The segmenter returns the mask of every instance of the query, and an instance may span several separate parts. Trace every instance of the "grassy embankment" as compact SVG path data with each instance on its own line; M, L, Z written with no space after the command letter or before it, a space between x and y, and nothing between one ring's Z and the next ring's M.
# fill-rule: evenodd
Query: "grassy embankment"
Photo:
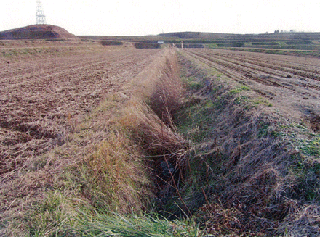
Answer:
M280 111L267 100L246 86L240 84L221 74L211 67L198 61L185 52L180 56L180 64L184 65L182 75L189 92L183 107L175 116L177 125L184 138L192 141L192 146L186 156L188 163L184 176L185 180L178 193L185 202L179 202L179 197L173 197L169 203L171 213L179 214L179 210L172 205L175 202L184 205L201 226L202 230L207 233L226 235L290 235L318 233L315 223L318 218L316 214L319 207L319 177L320 173L318 157L320 149L318 132L302 121L295 121L281 115Z

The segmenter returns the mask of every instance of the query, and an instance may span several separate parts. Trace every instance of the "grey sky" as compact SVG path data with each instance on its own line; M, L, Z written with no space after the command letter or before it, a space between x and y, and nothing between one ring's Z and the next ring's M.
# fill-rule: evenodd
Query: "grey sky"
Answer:
M164 0L160 1L136 0L115 0L111 1L99 0L41 0L48 24L61 26L70 32L77 35L143 35L158 34L163 32L192 31L226 33L257 33L272 32L277 29L284 30L290 30L320 32L320 1L274 0L224 0L216 1L200 0L194 1L184 0ZM35 23L36 0L12 0L0 2L0 31L21 27Z

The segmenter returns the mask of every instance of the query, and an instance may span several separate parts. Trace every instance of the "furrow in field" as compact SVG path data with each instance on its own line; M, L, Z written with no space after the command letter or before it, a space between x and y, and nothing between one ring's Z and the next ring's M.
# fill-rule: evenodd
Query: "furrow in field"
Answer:
M287 70L280 71L278 67L269 65L271 67L267 67L268 65L261 66L261 63L257 60L255 60L255 63L250 64L244 60L238 61L229 57L224 60L222 56L219 59L231 64L230 68L234 67L236 70L244 72L247 77L260 83L262 83L268 86L277 86L286 88L294 91L298 88L305 88L308 90L311 88L315 90L320 90L317 80L314 80L315 76L310 76L313 78L297 78L300 80L296 80L290 79L297 75L297 73ZM309 93L306 91L302 91L302 93ZM293 75L288 74L286 73L292 73Z
M310 89L313 90L319 91L319 83L314 78L298 78L292 79L297 74L291 75L286 74L289 71L281 71L274 69L276 67L262 67L258 60L251 64L243 59L241 60L234 59L224 55L219 54L215 54L206 52L206 53L201 54L202 57L206 57L209 61L212 61L224 67L241 73L247 78L263 84L267 86L277 86L286 88L295 91L298 87L301 91L301 93L309 93Z
M251 54L239 55L237 52L233 53L224 53L226 52L218 54L224 58L228 58L234 62L247 63L250 65L255 65L259 67L271 69L278 72L282 76L287 76L286 73L289 73L293 75L310 78L316 80L320 80L320 73L319 66L317 62L313 60L312 61L315 65L306 64L296 60L297 57L287 56L282 58L278 57L274 58L259 58L256 54L252 55ZM273 56L279 56L278 54Z
M260 53L238 52L223 50L196 50L185 50L185 53L197 60L219 71L234 80L244 85L249 86L252 90L269 99L283 111L299 119L312 120L312 117L316 117L320 115L320 106L318 102L320 98L320 89L319 74L315 75L319 69L315 69L320 63L320 59L314 59L310 60L308 65L303 64L301 58L289 56L275 57L275 61L272 61L273 58L268 55ZM289 67L291 61L296 69L293 69ZM298 67L301 72L296 72ZM305 66L306 70L302 70Z
M152 61L159 51L155 50L124 50L85 55L79 59L79 55L41 59L33 62L25 61L18 64L9 65L9 70L0 72L0 162L0 173L7 172L21 166L26 158L37 155L51 149L55 146L64 144L67 134L73 123L80 120L89 112L96 108L109 92L116 91L127 83L147 65Z

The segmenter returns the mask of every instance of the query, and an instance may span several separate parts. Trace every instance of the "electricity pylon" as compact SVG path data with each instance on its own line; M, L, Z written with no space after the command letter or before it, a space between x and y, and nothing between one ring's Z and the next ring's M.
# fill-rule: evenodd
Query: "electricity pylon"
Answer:
M43 7L42 9L41 1L39 0L37 0L36 16L36 24L38 25L42 25L46 24L46 18L44 14Z

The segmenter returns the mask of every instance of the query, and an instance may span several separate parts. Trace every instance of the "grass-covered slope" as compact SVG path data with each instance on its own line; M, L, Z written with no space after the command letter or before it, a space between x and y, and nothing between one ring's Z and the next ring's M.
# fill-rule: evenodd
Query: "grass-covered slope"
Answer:
M319 205L319 134L315 133L309 128L288 117L283 117L280 111L270 103L267 99L262 97L249 88L223 75L210 66L199 61L186 52L180 54L180 63L182 67L182 77L188 90L183 108L175 116L177 125L184 138L191 140L193 145L186 156L188 161L184 176L184 183L179 191L184 201L180 205L185 207L197 220L203 230L208 233L224 235L278 235L301 236L305 235L315 236L320 233L317 225ZM170 202L172 212L180 213L178 209L172 208L174 202L179 202L179 197Z

